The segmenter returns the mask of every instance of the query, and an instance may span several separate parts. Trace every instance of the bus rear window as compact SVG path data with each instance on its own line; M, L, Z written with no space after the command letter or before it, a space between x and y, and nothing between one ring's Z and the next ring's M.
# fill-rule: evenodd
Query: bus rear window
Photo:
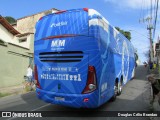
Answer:
M81 10L77 11L67 11L60 14L52 14L44 17L40 20L37 22L36 29L36 35L35 33L36 40L37 40L51 36L57 36L69 34L84 35L88 35L88 12L85 12L84 10Z

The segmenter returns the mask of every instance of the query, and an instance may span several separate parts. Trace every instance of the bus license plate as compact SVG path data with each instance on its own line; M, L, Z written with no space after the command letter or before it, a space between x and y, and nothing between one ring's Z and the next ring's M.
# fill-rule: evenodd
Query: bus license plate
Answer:
M55 97L55 100L60 101L64 101L66 100L62 97Z

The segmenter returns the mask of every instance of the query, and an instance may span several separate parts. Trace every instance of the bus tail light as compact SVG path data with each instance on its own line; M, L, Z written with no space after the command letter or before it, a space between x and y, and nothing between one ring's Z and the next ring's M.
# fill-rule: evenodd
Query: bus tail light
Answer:
M88 8L83 8L84 11L88 12Z
M41 88L40 85L39 81L38 80L38 75L37 66L35 64L34 68L34 72L35 82L37 88Z
M39 21L43 19L43 16L39 18Z
M89 100L89 98L85 98L84 97L83 102L88 102Z
M59 38L72 37L79 36L76 34L63 34L65 35L52 36L48 36L50 37L43 38L43 40L47 40L52 39Z
M60 14L64 12L66 12L66 10L62 10L62 11L55 12L55 14Z
M94 66L89 66L88 71L88 76L87 83L82 93L82 94L86 94L94 91L94 89L95 91L97 87L96 78L96 72Z

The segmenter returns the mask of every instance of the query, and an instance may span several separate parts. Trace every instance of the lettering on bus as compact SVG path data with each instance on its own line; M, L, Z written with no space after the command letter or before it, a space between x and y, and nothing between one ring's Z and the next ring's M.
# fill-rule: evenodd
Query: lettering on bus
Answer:
M65 40L53 40L51 44L51 47L64 47L65 45Z
M50 80L64 80L77 81L81 81L81 74L72 75L68 74L43 74L39 77L41 77L41 79Z
M66 26L67 25L67 21L62 22L64 21L56 23L52 23L50 27L55 27Z
M78 72L79 69L76 67L55 67L46 66L42 67L43 72L44 71L48 71L59 72Z

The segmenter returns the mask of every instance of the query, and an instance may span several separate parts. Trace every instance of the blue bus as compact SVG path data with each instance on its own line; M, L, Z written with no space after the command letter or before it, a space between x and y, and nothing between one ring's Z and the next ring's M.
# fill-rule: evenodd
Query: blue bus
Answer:
M36 82L36 94L38 98L44 101L49 103L62 105L71 107L80 108L94 108L98 107L106 102L110 100L115 100L117 95L120 95L122 91L122 86L126 84L128 81L134 77L135 65L134 47L132 46L131 42L113 27L109 23L103 16L94 9L83 8L81 9L76 9L61 11L47 15L39 19L36 25L36 28L34 46L35 78Z

